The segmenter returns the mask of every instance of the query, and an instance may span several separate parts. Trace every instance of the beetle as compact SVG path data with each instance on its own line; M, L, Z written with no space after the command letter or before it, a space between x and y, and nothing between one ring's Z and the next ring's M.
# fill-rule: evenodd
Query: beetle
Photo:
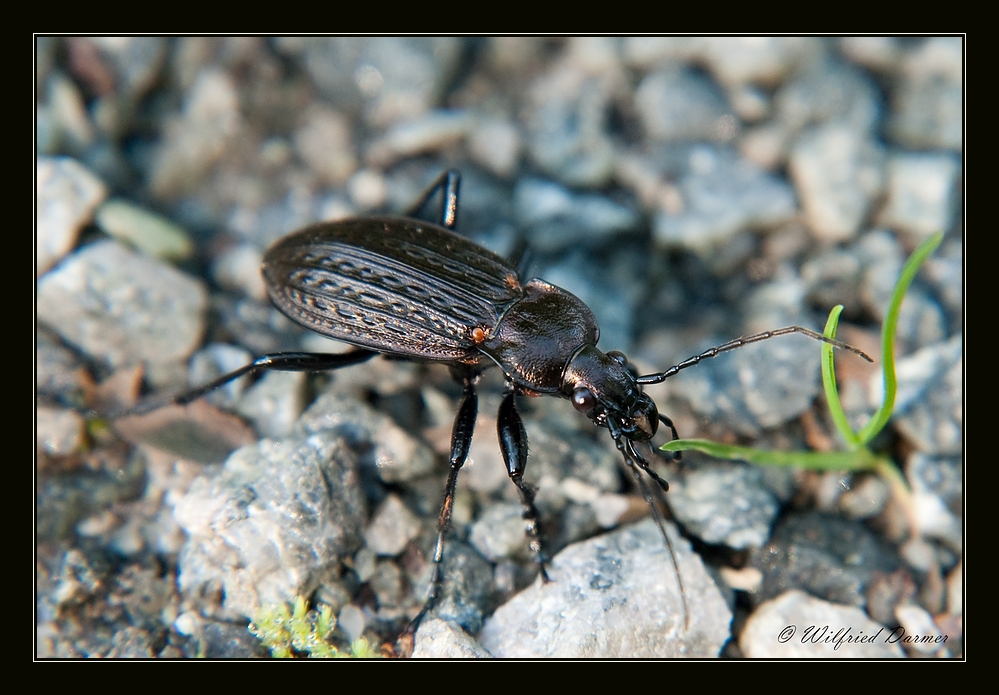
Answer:
M455 232L460 175L451 169L440 175L405 216L368 216L315 224L278 240L264 255L262 272L270 299L283 314L311 331L355 346L343 354L284 352L265 355L202 386L171 399L182 406L241 376L268 371L327 371L355 365L382 353L393 358L446 363L463 390L451 437L448 474L437 527L429 597L408 630L410 635L433 604L439 591L445 535L450 522L459 471L467 459L477 413L476 383L482 371L495 365L503 372L507 386L497 417L498 438L507 473L520 492L529 542L544 581L549 581L539 535L535 491L524 479L528 458L527 434L515 400L518 394L563 397L598 427L606 428L651 507L675 567L676 561L662 518L639 471L643 471L665 492L669 484L653 470L635 445L650 442L663 424L677 440L676 428L641 387L659 383L704 360L748 344L791 333L799 333L870 358L857 349L796 325L729 341L654 374L638 375L623 353L598 350L599 328L592 311L576 296L539 278L523 281L514 265ZM438 225L414 218L440 190L444 197ZM681 579L677 569L684 615L690 621Z

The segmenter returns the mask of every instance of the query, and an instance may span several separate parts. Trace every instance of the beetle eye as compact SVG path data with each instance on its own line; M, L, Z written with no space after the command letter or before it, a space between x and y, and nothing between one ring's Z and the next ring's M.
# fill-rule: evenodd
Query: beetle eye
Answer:
M579 387L574 390L571 401L576 410L585 413L591 410L596 403L596 399L593 393L587 387Z
M607 356L613 359L619 363L623 366L628 366L628 361L626 356L623 352L617 351L608 351Z

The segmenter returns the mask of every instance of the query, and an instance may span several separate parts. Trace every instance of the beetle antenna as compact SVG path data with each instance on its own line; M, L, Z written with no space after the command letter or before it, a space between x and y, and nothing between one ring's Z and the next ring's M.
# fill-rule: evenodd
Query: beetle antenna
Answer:
M844 342L829 338L812 330L797 326L791 326L757 334L747 337L741 337L707 350L695 356L689 358L662 372L647 375L638 377L637 383L645 385L661 383L682 370L700 363L703 359L712 358L724 352L730 351L747 345L783 335L798 333L856 354L870 363L875 362L872 358L862 351Z

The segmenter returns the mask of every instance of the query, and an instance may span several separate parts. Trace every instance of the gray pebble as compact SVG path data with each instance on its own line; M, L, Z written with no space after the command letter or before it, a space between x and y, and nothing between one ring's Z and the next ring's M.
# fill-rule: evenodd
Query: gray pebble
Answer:
M856 237L874 201L882 192L884 184L884 149L872 139L839 123L830 123L806 133L796 144L791 154L790 169L809 229L817 239L827 242L840 242Z
M796 590L789 591L757 608L750 616L740 636L739 644L742 651L748 658L810 658L814 659L843 658L861 659L903 657L904 653L898 644L890 643L891 632L883 626L873 621L858 608L827 602ZM864 642L850 641L851 636L854 640L870 640Z
M763 572L763 583L754 599L761 601L772 599L791 589L802 589L818 597L841 604L861 606L865 603L865 589L877 572L892 572L900 565L897 557L861 523L815 512L788 514L776 527L768 544L753 553L752 564Z
M339 560L359 545L364 508L353 454L337 439L316 435L281 441L265 440L234 452L223 467L211 469L194 481L186 494L174 503L174 516L190 537L180 554L180 588L189 596L217 583L223 589L225 614L233 619L255 615L261 605L285 602L291 597L309 595Z
M949 231L959 208L958 183L961 172L960 162L957 156L949 153L908 153L900 152L889 155L887 166L887 201L881 213L882 224L910 234L920 241L933 233Z
M346 439L351 445L365 452L361 458L361 465L372 466L382 480L387 483L406 482L427 474L435 469L436 457L426 444L416 439L392 421L390 417L375 410L366 404L339 392L330 391L318 398L296 422L294 431L301 435L320 433L333 433Z
M939 539L958 553L963 549L963 490L962 481L963 465L959 458L929 456L922 453L915 453L910 456L907 467L907 475L911 488L914 520L923 538Z
M617 658L716 657L728 638L731 615L716 586L686 542L674 540L690 614L689 631L686 627L675 571L656 525L651 520L571 546L554 557L549 570L553 581L546 584L539 581L500 607L489 619L478 640L491 653L500 658ZM676 540L675 531L670 525L670 534Z
M542 170L568 185L583 186L601 186L609 180L614 167L614 149L606 130L606 118L612 95L612 82L608 79L588 74L580 68L561 65L535 81L530 90L530 105L527 111L526 128L526 146L530 157Z
M684 70L656 71L646 76L639 85L635 97L635 105L647 136L652 140L662 142L689 140L698 141L729 141L735 134L733 127L734 119L724 97L712 82L704 77Z
M791 80L782 86L775 95L774 100L776 121L793 135L812 125L823 124L839 124L859 134L874 135L881 113L880 105L881 99L878 87L870 77L846 64L832 59L827 55L817 56Z
M524 509L523 504L513 503L491 505L472 526L468 541L487 559L493 562L509 557L526 558L530 553L525 532L526 523L523 517Z
M305 405L305 384L307 375L302 372L269 371L243 393L236 405L236 411L252 422L258 434L265 437L280 438L290 434Z
M932 345L896 362L897 389L893 419L903 434L923 452L934 454L959 455L963 452L963 368L963 334L957 334L945 342ZM877 374L871 384L871 404L879 404L883 397L883 381Z
M84 444L84 419L74 411L63 409L38 406L36 410L36 447L39 452L43 452L49 456L65 456L81 451Z
M669 502L671 510L687 531L709 544L723 544L736 549L742 549L763 546L770 534L770 529L780 509L778 502L766 485L758 466L714 462L697 468L670 480Z
M149 376L155 380L158 369L186 359L196 347L203 331L203 316L207 303L206 293L201 282L167 265L131 251L117 242L101 241L83 248L38 282L37 317L89 355L113 367L146 363L150 368Z
M615 203L603 196L574 194L557 183L541 179L522 179L514 189L513 199L515 213L530 242L532 248L541 253L552 253L581 245L596 246L621 233L636 229L639 223L639 217L635 211L623 205Z
M189 362L188 373L188 385L192 388L200 387L227 373L234 371L254 361L252 354L243 348L225 343L211 343L194 354ZM224 408L233 408L247 387L249 379L244 376L208 393L205 397L209 402Z
M961 37L932 37L926 39L918 48L906 54L901 69L901 80L891 93L892 113L889 123L892 137L912 149L943 148L959 151L963 146L964 106L963 80L964 76L964 45Z
M944 643L943 635L931 616L924 608L912 605L897 606L895 613L899 623L907 635L914 636L920 638L906 644L915 651L924 654L934 654L940 651Z
M721 359L707 360L694 369L689 369L678 375L675 382L678 395L689 403L696 411L716 425L749 436L757 435L761 429L775 427L792 419L809 409L820 388L820 375L815 352L804 349L795 340L780 338L739 349ZM702 342L703 349L726 341L720 339Z
M415 645L412 658L417 659L493 658L490 654L469 635L459 627L438 618L429 617L421 623L415 637Z
M469 112L454 110L437 110L412 119L397 122L388 130L381 140L374 143L368 153L369 160L385 167L398 160L428 152L433 152L454 144L463 141L475 126L475 118Z
M261 272L263 255L259 248L251 244L239 244L228 249L219 256L213 264L212 273L215 280L224 288L241 292L247 296L261 302L267 301L267 295Z
M739 231L747 227L773 227L789 220L795 213L794 193L788 184L767 173L745 160L738 159L730 152L705 146L692 149L689 156L689 171L679 183L684 208L678 213L659 213L654 224L654 235L657 242L665 245L682 246L708 259L726 246Z
M402 552L410 541L419 536L421 529L420 520L408 510L398 496L390 493L374 512L364 534L367 545L375 554L383 556L393 556Z
M516 125L508 119L496 117L480 118L468 135L467 146L470 157L477 163L498 176L506 178L512 175L520 162L523 146L523 139Z
M36 274L40 276L74 248L80 230L91 221L95 210L107 194L107 189L103 182L77 161L67 157L38 157L36 164L37 224L36 229Z
M492 590L493 570L491 564L470 546L451 537L446 545L442 567L442 579L437 600L430 614L456 625L471 634L478 633L482 628ZM428 581L417 588L417 595L424 597L428 595L429 585Z

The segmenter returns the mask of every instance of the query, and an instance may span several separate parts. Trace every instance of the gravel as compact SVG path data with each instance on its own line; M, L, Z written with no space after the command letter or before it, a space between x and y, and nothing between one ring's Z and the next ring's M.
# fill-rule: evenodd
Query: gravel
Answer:
M839 336L879 357L880 326L898 270L919 241L940 230L945 240L918 276L902 309L897 346L899 390L894 417L871 446L896 462L910 483L912 505L874 474L761 469L687 453L681 463L652 463L675 486L663 497L680 529L666 523L680 566L690 625L662 537L644 501L608 436L559 399L519 399L531 447L526 479L537 487L542 536L554 582L542 584L523 536L518 491L507 479L493 432L503 383L493 369L479 382L480 411L471 456L460 478L444 555L442 596L416 634L414 655L430 657L855 657L963 655L963 41L961 37L341 37L59 37L36 38L36 568L36 654L40 657L256 657L264 653L245 626L262 604L308 597L341 615L340 637L392 646L426 598L453 418L461 393L444 367L378 359L328 375L280 374L219 391L196 409L130 429L108 416L115 407L179 392L265 352L344 349L294 325L267 304L257 267L269 244L308 223L374 212L401 213L447 167L463 173L458 231L584 299L601 323L600 349L625 351L641 374L657 371L735 337L794 323L820 330L833 304L845 304ZM786 450L842 448L819 393L819 346L797 335L730 352L647 390L683 436ZM927 640L794 648L777 638L790 623L904 631ZM854 427L863 424L880 401L880 374L851 355L837 357L841 396ZM186 416L202 427L183 447L165 444Z

